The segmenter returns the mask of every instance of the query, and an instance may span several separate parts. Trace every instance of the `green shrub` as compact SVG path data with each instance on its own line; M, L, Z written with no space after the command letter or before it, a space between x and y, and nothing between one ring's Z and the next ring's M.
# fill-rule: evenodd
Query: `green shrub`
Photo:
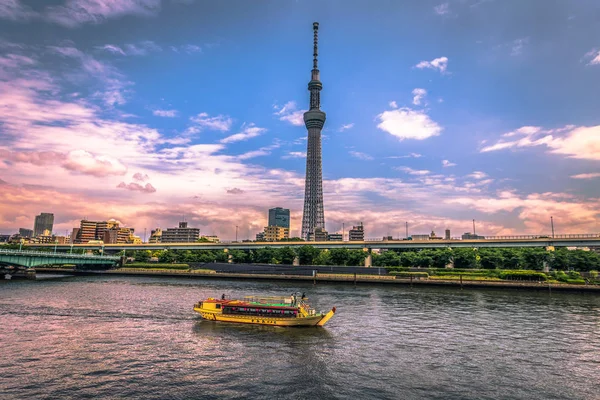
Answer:
M568 279L567 278L566 283L571 284L585 284L585 280L583 279Z
M592 270L588 272L590 273L589 274L591 278L596 279L598 278L598 271Z
M181 270L185 270L189 269L189 264L179 264L157 263L133 263L131 264L127 264L123 267L128 268L139 268L143 269L154 268L168 269Z
M501 279L510 280L537 280L546 281L547 279L546 274L539 272L528 270L507 270L501 272L499 276Z
M426 272L417 272L397 271L393 271L389 273L391 274L389 275L395 275L399 277L408 278L412 277L417 278L429 278L429 274Z

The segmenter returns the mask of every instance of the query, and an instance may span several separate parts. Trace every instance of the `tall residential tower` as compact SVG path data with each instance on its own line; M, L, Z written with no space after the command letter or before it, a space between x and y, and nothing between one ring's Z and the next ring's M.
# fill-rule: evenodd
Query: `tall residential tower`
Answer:
M302 225L302 238L308 239L311 233L316 228L325 228L323 199L322 178L322 168L321 131L326 119L326 114L320 110L320 92L322 88L318 66L318 29L319 25L316 21L313 25L314 37L313 68L311 74L311 79L308 85L308 89L310 93L310 109L304 115L304 120L308 133L304 207Z

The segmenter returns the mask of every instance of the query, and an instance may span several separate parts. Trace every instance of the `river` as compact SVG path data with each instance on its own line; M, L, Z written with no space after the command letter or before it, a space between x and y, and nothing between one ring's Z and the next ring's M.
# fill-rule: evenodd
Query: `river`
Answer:
M270 399L600 399L600 295L488 290L340 284L336 285L279 282L130 277L71 277L55 280L2 282L0 288L0 397L4 399L109 398L182 399L260 398ZM285 295L304 290L312 304L323 311L335 305L338 311L324 328L286 328L206 322L192 311L194 302L209 296Z

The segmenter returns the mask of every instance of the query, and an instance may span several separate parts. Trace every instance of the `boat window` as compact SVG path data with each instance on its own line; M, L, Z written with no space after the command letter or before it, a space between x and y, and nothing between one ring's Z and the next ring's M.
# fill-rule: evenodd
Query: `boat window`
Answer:
M220 309L221 308L221 304L216 304L216 309Z

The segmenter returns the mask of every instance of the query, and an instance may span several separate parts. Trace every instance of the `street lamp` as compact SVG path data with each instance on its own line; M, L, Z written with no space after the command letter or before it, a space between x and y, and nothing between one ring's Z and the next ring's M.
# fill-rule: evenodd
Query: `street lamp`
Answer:
M104 246L104 244L102 244L101 249L101 256L103 256Z
M72 254L73 248L73 243L71 243L70 248L70 254Z
M237 242L238 236L238 226L236 225L235 241L236 242Z
M22 251L22 246L24 241L22 238L20 241L19 251Z
M54 254L56 254L57 250L58 240L55 240Z

